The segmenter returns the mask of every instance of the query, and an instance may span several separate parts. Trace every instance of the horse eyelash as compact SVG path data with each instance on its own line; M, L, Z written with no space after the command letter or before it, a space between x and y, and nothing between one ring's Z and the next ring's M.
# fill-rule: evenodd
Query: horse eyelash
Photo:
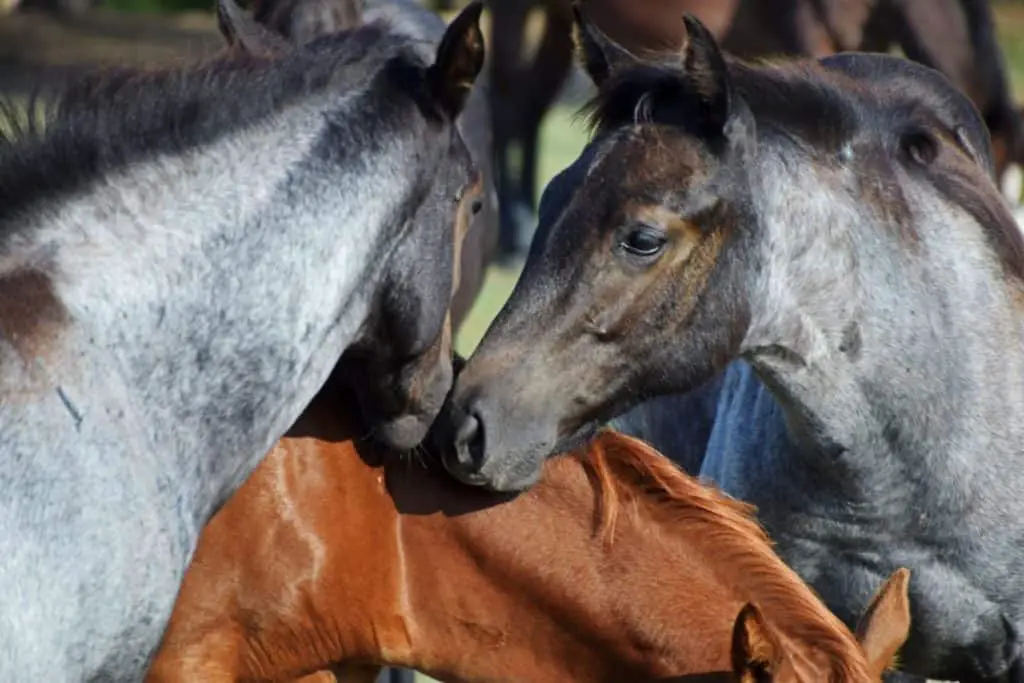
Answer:
M646 92L638 99L634 108L633 115L634 124L637 125L650 121L652 104L651 99L651 92Z

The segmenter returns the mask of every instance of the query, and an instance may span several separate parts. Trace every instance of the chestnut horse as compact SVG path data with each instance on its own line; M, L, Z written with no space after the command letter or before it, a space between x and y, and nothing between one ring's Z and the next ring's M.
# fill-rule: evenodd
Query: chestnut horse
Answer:
M907 572L900 570L877 595L858 629L862 650L851 634L776 555L747 507L697 483L644 443L612 431L602 433L587 451L550 461L536 489L514 498L458 485L439 469L399 458L354 437L364 432L342 416L354 414L338 386L327 386L294 428L205 529L160 650L147 679L149 683L253 681L289 681L324 670L345 681L372 681L382 664L414 668L446 681L650 681L691 674L709 674L684 680L771 680L743 676L769 672L779 681L878 681L908 632Z
M688 12L699 18L728 52L747 59L775 54L820 57L842 51L885 51L897 44L908 57L939 70L970 97L981 112L992 135L997 173L1001 178L1010 164L1024 161L1024 122L1014 106L994 28L988 0L581 0L591 21L619 44L638 53L680 46L684 33L679 17ZM491 56L490 71L496 173L500 203L499 252L506 257L521 250L533 219L539 126L569 73L572 61L572 0L505 0L492 4ZM535 10L542 12L544 29L532 59L524 60L528 17ZM514 149L519 163L512 164Z

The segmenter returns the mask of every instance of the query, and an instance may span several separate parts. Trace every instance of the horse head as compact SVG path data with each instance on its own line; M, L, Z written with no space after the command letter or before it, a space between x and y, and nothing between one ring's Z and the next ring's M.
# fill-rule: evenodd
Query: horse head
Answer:
M549 452L568 449L629 403L631 385L655 386L668 373L701 372L688 367L692 344L666 345L663 332L703 316L714 316L717 304L706 295L724 239L746 210L744 168L754 142L754 121L744 102L735 96L725 59L709 32L692 16L685 19L687 39L680 51L638 58L577 15L582 61L600 90L592 106L596 135L579 161L551 185L564 201L542 198L538 233L518 286L461 375L451 401L455 447L447 450L446 462L457 478L505 490L529 486ZM568 281L587 285L566 290Z
M739 683L753 683L767 681L778 683L810 683L820 678L820 673L803 671L810 660L806 657L792 657L783 638L772 628L756 605L748 603L741 610L734 625L732 645L733 672ZM873 597L857 626L856 633L857 640L864 652L869 667L870 681L881 681L884 673L895 665L898 652L908 637L910 626L910 611L908 590L910 574L907 568L899 568L886 580Z
M412 89L417 107L408 113L425 119L419 169L407 169L421 175L418 190L397 239L372 269L374 285L371 308L357 340L345 351L339 367L357 394L371 433L395 449L409 449L419 444L441 406L452 382L450 302L458 280L459 249L473 215L479 212L482 186L464 141L455 124L483 63L483 38L478 24L483 4L474 1L452 21L438 47L433 63L419 71L396 61L384 69L398 83ZM331 34L313 46L287 40L244 14L231 0L219 0L220 27L228 41L253 54L274 54L296 50L317 51L334 40L346 40L345 34ZM395 145L411 143L395 139Z

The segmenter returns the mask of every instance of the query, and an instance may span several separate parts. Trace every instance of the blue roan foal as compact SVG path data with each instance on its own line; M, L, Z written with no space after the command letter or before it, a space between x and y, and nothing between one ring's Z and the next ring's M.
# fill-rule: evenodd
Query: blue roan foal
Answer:
M648 424L674 419L693 438L706 440L706 458L688 448L683 457L736 497L754 502L781 555L849 625L875 584L900 565L911 568L912 631L900 658L908 673L966 683L1024 681L1020 635L1024 622L1024 240L992 180L992 153L983 121L971 104L936 71L887 55L845 54L814 62L749 65L726 59L701 24L689 19L685 48L640 59L583 24L582 54L600 92L593 108L596 133L591 145L542 200L540 228L516 290L455 382L448 467L465 481L506 490L530 486L544 457L590 435L595 426L648 397L700 389L686 400L694 412L678 414L663 402L646 415ZM710 419L700 416L718 394Z
M477 2L452 23L431 65L424 62L410 41L377 24L290 49L225 1L220 8L221 27L240 49L201 66L166 71L109 73L72 86L56 98L43 131L26 130L0 141L0 596L0 681L139 681L158 643L201 528L303 410L345 351L362 354L379 385L360 383L361 405L376 435L393 448L417 445L452 382L447 313L452 287L459 196L476 182L467 151L453 125L484 58Z

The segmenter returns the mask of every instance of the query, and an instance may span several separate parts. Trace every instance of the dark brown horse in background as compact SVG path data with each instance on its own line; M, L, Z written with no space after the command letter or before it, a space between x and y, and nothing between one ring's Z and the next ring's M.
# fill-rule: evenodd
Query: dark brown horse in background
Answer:
M729 52L748 59L776 54L819 57L842 51L887 51L896 44L910 58L941 71L976 104L992 134L997 173L1002 176L1009 164L1024 161L1024 123L1012 100L988 0L580 0L594 23L620 44L639 53L658 47L677 47L684 33L679 17L688 12L698 17ZM538 135L542 119L556 98L572 64L572 0L503 0L491 3L490 70L496 172L501 211L499 250L505 257L522 251L532 225L535 206ZM543 16L543 32L531 59L524 60L528 19L535 10Z
M438 14L411 0L255 0L254 15L257 21L296 43L305 43L321 36L349 29L364 23L385 20L400 32L423 41L424 51L432 51L444 33L445 22ZM461 278L451 309L453 329L458 330L482 286L486 270L496 251L498 226L497 194L494 187L492 156L493 140L488 98L482 85L478 83L474 86L458 124L477 168L482 174L483 190L462 247L460 266Z

